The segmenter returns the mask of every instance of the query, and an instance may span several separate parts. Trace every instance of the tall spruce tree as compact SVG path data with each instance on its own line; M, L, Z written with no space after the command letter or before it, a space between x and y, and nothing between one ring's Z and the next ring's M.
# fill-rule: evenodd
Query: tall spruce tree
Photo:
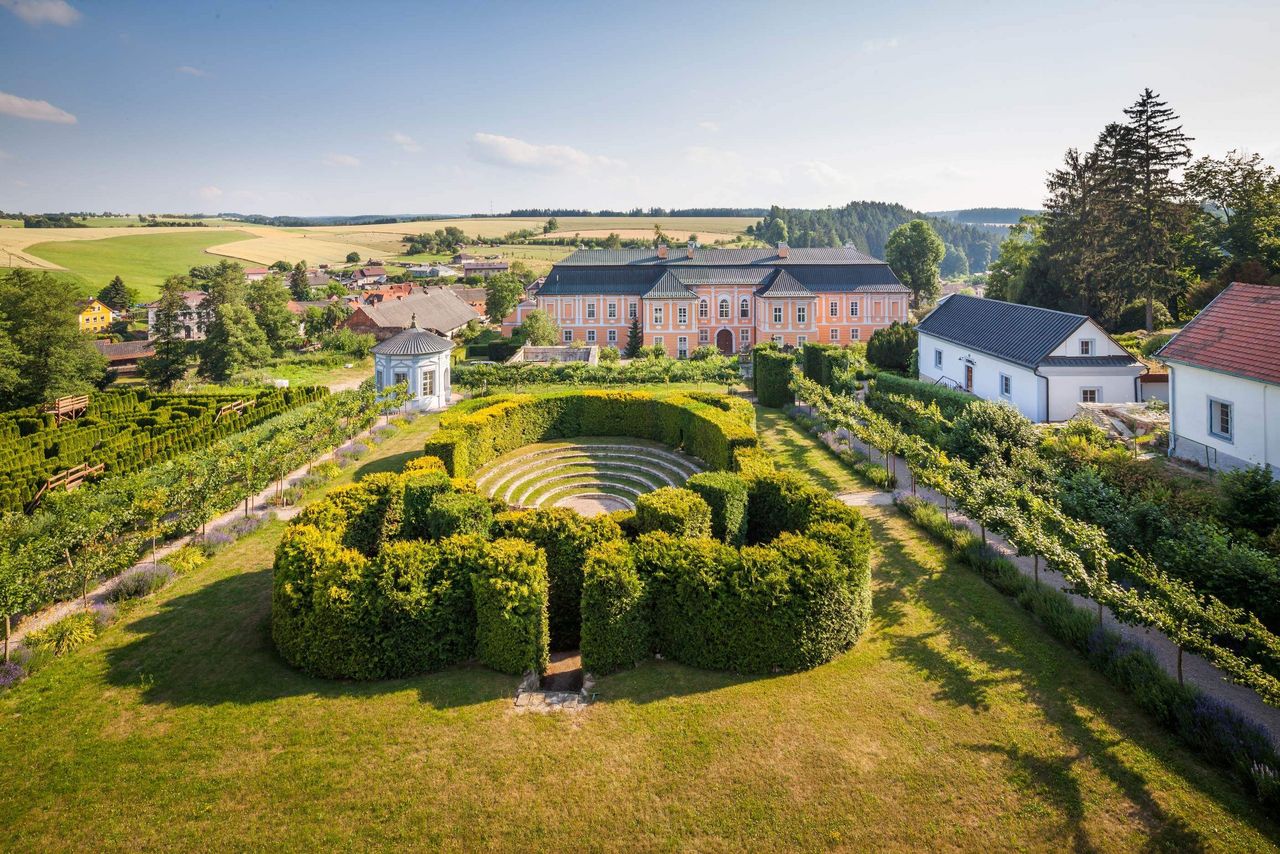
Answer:
M97 299L105 305L114 310L121 311L129 308L136 299L136 292L126 286L121 277L117 275L97 293Z
M632 319L628 333L628 339L623 354L627 358L636 358L643 346L643 332L640 320L637 317Z
M164 391L171 389L185 374L191 359L191 350L188 342L183 335L182 313L188 308L183 293L191 288L190 278L184 276L170 276L162 285L149 334L154 340L154 355L140 362L139 371L152 387Z
M308 280L307 266L305 260L296 263L289 273L289 290L294 300L303 301L311 299L311 290Z
M1148 87L1131 108L1125 110L1128 132L1119 139L1116 154L1117 183L1129 202L1112 224L1117 228L1117 247L1134 295L1146 302L1146 330L1153 331L1153 301L1173 298L1187 287L1187 275L1182 268L1179 237L1190 216L1174 174L1189 162L1191 137L1184 133L1178 115Z

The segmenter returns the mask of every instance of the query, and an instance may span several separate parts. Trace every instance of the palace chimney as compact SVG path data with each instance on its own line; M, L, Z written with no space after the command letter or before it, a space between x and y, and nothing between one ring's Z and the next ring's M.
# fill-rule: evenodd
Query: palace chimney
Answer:
M668 257L668 246L665 244L659 244L657 247L657 257L662 260L666 260Z
M785 242L778 242L777 247L777 257L786 259L789 254L789 245Z
M695 251L697 247L697 242L690 240L687 245L686 255L688 259L694 259Z

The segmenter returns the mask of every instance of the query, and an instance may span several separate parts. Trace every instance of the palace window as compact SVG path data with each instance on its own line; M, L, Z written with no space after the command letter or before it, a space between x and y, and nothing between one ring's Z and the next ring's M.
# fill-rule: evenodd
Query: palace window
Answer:
M660 305L654 305L652 312L653 322L660 325L663 321L663 307Z
M609 329L607 332L607 342L612 344L617 342L617 330L613 329Z
M699 301L698 314L699 318L705 319L709 317L709 309L707 300L704 299Z
M637 303L631 301L628 308L628 319L633 320L637 318L638 311L637 307Z
M680 336L677 340L677 358L686 358L688 355L688 338L684 336Z
M586 331L586 339L587 343L595 343L597 339L597 334L595 329Z
M750 329L746 328L742 328L740 331L740 338L742 342L746 343L750 341Z
M798 346L804 346L807 342L807 336L803 335L799 335L797 339Z
M681 305L677 307L677 322L680 324L686 324L688 321L688 307L685 305Z
M718 310L720 319L728 319L730 316L730 301L726 298L722 298L719 302Z
M596 304L593 302L587 304L586 309L586 315L587 319L592 320L596 319Z
M783 309L781 305L775 305L773 308L773 321L775 324L779 324L783 322Z
M807 322L807 307L802 305L796 305L796 323L803 324Z
M562 339L565 344L568 344L572 342L572 331L565 329L562 334Z
M833 327L830 331L830 340L834 342L839 341L839 328Z
M740 318L745 319L750 318L750 305L749 300L744 298L740 303Z
M839 313L839 308L838 301L832 300L829 304L829 315L832 317L837 317Z
M849 316L854 318L859 317L859 303L855 300L851 300L849 304Z
M613 302L607 303L607 319L613 320L617 318L617 304Z
M860 340L860 329L855 327L850 330L850 340L855 342Z
M704 328L699 330L699 344L705 344L709 343L709 330Z

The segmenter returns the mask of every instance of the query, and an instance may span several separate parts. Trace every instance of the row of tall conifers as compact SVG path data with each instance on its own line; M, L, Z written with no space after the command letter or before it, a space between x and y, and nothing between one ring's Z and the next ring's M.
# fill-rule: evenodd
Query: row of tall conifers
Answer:
M104 475L130 473L252 427L293 408L319 399L326 391L315 386L212 394L148 394L145 390L94 394L85 413L59 425L52 414L34 408L14 411L0 416L0 512L24 509L50 477L81 464L104 465ZM220 408L236 400L246 400L250 404L241 412L230 412L219 419Z
M750 442L742 444L720 469L692 477L684 488L668 487L639 497L635 510L587 519L564 508L515 510L477 493L469 479L451 476L441 458L427 455L411 463L403 474L378 474L337 491L294 517L276 554L272 633L281 654L298 667L321 676L372 679L426 672L474 657L502 673L544 672L551 649L581 649L584 668L598 675L629 666L656 653L694 666L751 673L800 670L826 662L858 640L870 617L869 532L860 515L794 474L773 471ZM542 411L544 429L564 429L568 413L586 414L601 402L589 392L581 402L557 399L554 418ZM481 409L454 419L479 417L476 436L450 438L453 448L491 441ZM685 407L708 406L746 425L732 403L688 400ZM499 413L529 412L527 401L516 399L515 409L498 404ZM615 421L611 435L635 435ZM476 460L454 456L455 470ZM596 426L594 415L576 423Z

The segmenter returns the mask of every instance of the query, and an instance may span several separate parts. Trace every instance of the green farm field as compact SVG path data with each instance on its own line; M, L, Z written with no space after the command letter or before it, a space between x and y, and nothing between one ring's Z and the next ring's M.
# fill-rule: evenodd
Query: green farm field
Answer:
M184 273L192 266L216 262L218 258L205 252L208 247L250 239L251 235L240 232L215 229L190 229L180 233L144 234L115 237L98 240L59 241L33 244L27 248L30 253L75 273L86 293L94 293L118 274L128 286L136 288L144 301L154 299L163 280L170 275Z
M854 649L812 672L751 678L654 661L598 681L599 700L582 713L517 714L512 703L517 680L473 665L407 679L362 683L310 679L282 663L270 640L271 561L284 525L272 522L132 609L90 646L52 664L0 698L0 844L5 850L286 849L532 849L571 844L590 850L1274 850L1280 831L1239 788L1184 749L1022 610L929 541L891 506L866 509L879 549L874 561L875 613L871 627ZM832 490L865 489L837 459L778 412L759 411L764 448ZM407 426L334 482L399 468L416 454L437 420L431 415Z

